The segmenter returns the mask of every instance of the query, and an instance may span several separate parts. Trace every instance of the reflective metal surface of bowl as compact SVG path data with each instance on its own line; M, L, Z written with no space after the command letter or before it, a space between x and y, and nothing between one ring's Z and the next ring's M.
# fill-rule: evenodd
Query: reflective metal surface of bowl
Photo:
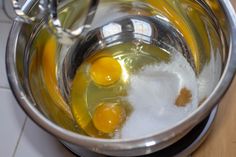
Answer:
M225 53L222 60L224 60L222 74L212 93L206 99L202 105L188 117L170 129L155 135L132 140L120 139L99 139L86 136L76 133L62 127L51 120L41 111L32 94L32 90L29 83L28 76L28 68L30 57L29 50L37 32L41 24L36 23L30 25L15 21L13 24L8 40L6 58L7 73L11 88L16 98L21 106L25 111L34 121L51 134L68 143L70 143L79 148L84 148L102 154L118 156L132 156L148 154L162 149L170 145L178 140L185 135L195 126L208 115L215 105L219 101L226 91L231 82L235 72L236 64L236 23L234 10L229 0L220 0L213 3L206 1L214 14L215 14L217 22L224 33L225 40ZM35 10L34 6L27 5L23 8L29 12ZM199 4L203 1L199 0Z

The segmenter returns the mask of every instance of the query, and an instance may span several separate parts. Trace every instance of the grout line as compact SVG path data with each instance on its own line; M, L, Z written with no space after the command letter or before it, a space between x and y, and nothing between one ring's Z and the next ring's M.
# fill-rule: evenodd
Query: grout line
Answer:
M7 24L11 24L13 22L10 20L0 20L0 23L2 23L5 24L3 23Z
M20 140L23 134L26 124L28 118L27 117L26 115L22 128L21 127L21 131L16 144L12 157L15 157L18 146L19 146Z
M10 87L2 86L0 84L0 89L6 90L10 90Z

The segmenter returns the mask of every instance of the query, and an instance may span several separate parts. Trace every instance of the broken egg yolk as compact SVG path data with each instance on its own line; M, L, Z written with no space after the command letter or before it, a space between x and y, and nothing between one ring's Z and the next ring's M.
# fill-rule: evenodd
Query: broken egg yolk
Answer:
M105 56L107 57L102 57L97 59L93 62L92 63L90 70L90 75L92 79L95 83L99 85L106 86L110 85L116 82L120 79L121 73L121 67L118 61L111 57L109 57Z
M120 105L116 103L101 103L96 109L93 116L93 123L97 130L98 130L104 133L112 133L121 126L121 125L125 119L126 115L124 108Z

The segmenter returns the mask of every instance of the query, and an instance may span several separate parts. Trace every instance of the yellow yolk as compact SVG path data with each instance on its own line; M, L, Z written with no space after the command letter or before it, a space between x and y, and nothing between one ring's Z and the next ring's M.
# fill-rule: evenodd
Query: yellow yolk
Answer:
M61 110L65 112L72 120L73 118L73 117L69 107L63 99L61 95L57 86L56 73L56 55L57 43L56 38L52 37L50 38L49 38L45 45L43 52L42 69L44 77L45 85L47 86L48 92L51 97Z
M97 129L102 132L105 133L112 133L121 126L121 125L125 119L126 115L124 108L120 105L115 103L101 103L96 109L94 114L93 117L93 123L96 128Z
M111 57L103 57L99 58L92 63L90 70L90 75L92 79L95 83L100 85L107 86L112 84L116 82L120 79L121 73L121 67L118 61Z

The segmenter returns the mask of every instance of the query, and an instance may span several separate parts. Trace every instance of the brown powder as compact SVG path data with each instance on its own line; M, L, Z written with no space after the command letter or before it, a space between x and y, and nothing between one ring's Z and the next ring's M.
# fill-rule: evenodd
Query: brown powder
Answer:
M185 87L181 89L179 94L177 98L176 97L175 105L179 107L183 107L187 105L191 100L192 98L192 94L190 90Z

